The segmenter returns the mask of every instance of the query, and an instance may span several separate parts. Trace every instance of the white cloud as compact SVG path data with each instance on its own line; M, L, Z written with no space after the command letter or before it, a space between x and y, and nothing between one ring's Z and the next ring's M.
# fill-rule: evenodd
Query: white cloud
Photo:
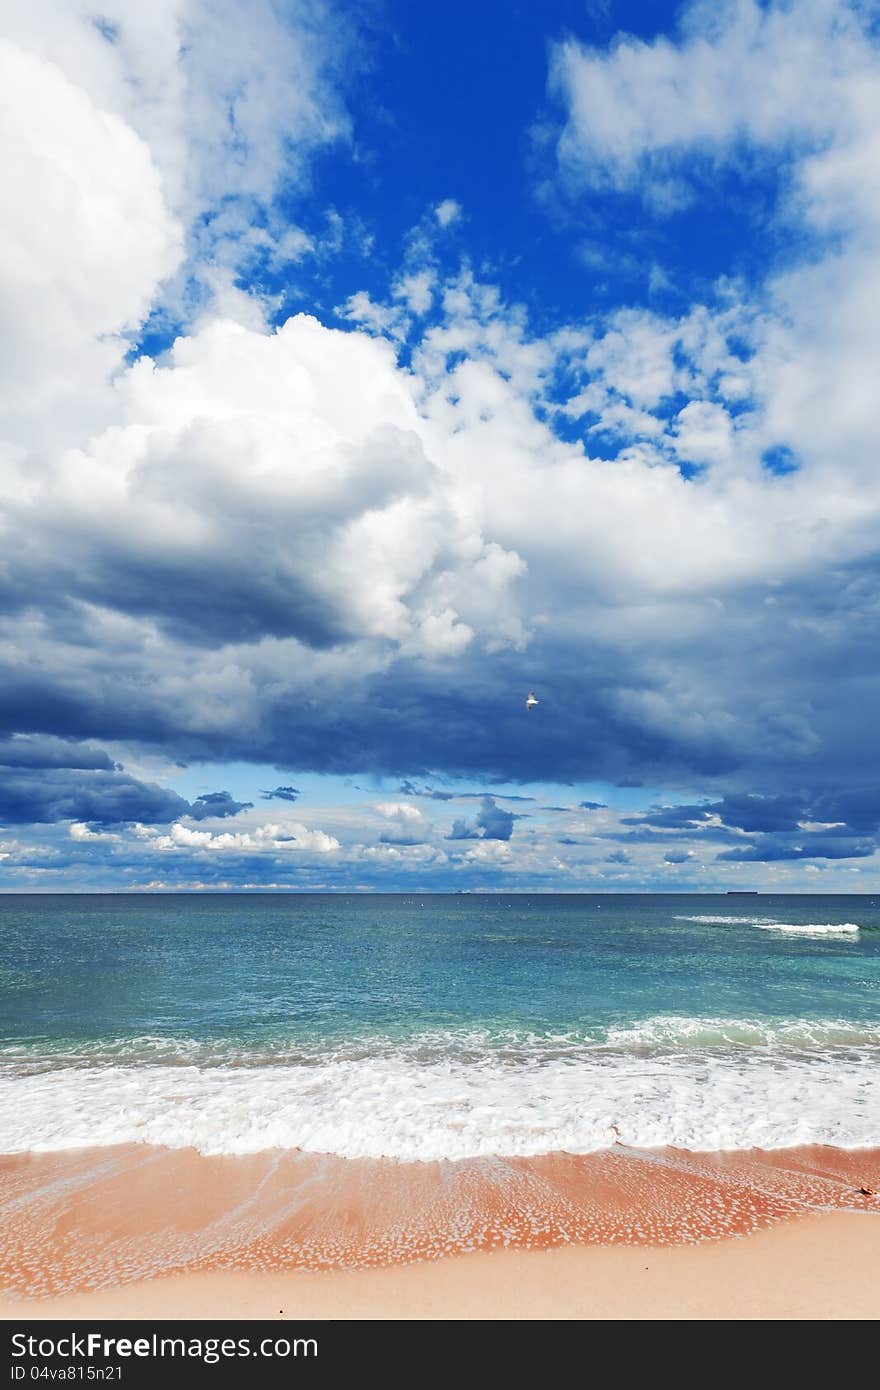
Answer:
M43 233L35 242L35 255L48 249L53 265L77 255L107 272L106 285L95 275L70 282L102 304L112 295L118 315L126 304L113 281L121 262L139 270L139 289L131 311L102 329L105 335L137 324L156 297L157 279L165 279L159 302L173 320L193 320L214 300L223 315L243 311L246 323L254 321L254 304L233 293L236 272L260 256L277 265L294 263L315 248L310 237L278 210L277 195L305 189L311 154L322 145L348 137L349 121L339 95L339 77L352 56L352 24L321 0L253 1L244 8L234 0L157 0L145 7L126 0L105 0L98 10L87 0L0 0L0 30L32 64L20 77L29 99L25 104L14 82L14 128L33 144L50 125L58 142L41 164L40 149L20 152L26 168L44 179L58 160L62 168L52 197L38 197L44 212ZM167 221L172 226L171 251L161 254L159 267L150 237L168 242ZM112 339L103 343L106 371L117 365ZM81 168L64 155L75 147L76 159L87 152L93 167ZM86 389L82 371L75 371L70 396ZM181 263L181 245L186 245L186 265L173 280L166 279ZM82 105L95 108L97 120L86 126ZM161 214L149 204L161 189ZM68 246L44 245L53 233ZM58 306L45 336L52 341ZM25 207L33 206L33 187L26 190ZM11 160L0 142L4 168ZM57 75L49 87L44 70Z
M315 250L314 240L299 227L289 226L278 237L273 248L273 264L278 265L287 265L296 263Z
M423 315L429 311L433 302L433 288L436 278L435 274L430 268L403 275L394 287L394 298L404 301L411 314Z
M251 831L227 831L215 832L197 829L176 821L166 835L151 828L139 827L137 834L150 841L151 847L161 851L191 850L211 853L257 851L276 852L296 851L323 854L334 852L340 848L340 843L335 837L319 830L310 829L298 822L287 823L283 826L272 824L260 826Z
M451 225L461 217L462 210L460 204L452 199L446 199L437 204L434 210L435 218L442 229Z
M85 450L66 452L34 500L48 532L79 534L79 544L104 557L93 597L102 603L134 563L152 576L137 606L177 625L211 622L204 600L205 584L226 588L222 617L223 639L271 632L320 646L330 639L381 637L425 654L457 653L473 638L480 605L468 599L475 579L491 582L496 599L519 567L487 544L449 476L427 454L407 377L396 369L388 346L363 335L329 330L301 315L270 336L216 320L193 337L179 340L166 367L142 359L117 384L121 421ZM493 613L481 617L497 639Z
M493 840L481 840L466 852L463 859L469 863L479 865L500 865L507 864L511 861L512 855L510 843Z
M677 325L653 315L634 310L623 310L615 315L605 332L592 343L585 355L585 366L590 377L611 384L616 393L627 398L634 407L651 409L679 388L681 373L674 360L674 350L678 337Z
M422 812L416 807L408 803L396 802L376 803L376 810L385 818L404 822L417 823L423 820Z
M160 283L177 269L182 255L182 230L165 203L160 175L147 145L123 120L98 106L53 63L0 38L0 135L4 212L0 227L0 374L3 380L0 423L16 441L42 443L52 436L59 413L66 427L88 426L113 406L105 394L106 377L121 364L126 345L120 335L144 321Z
M785 151L824 141L830 132L844 133L857 121L871 68L859 11L836 0L801 0L795 4L759 4L754 0L725 0L718 4L692 4L685 13L680 43L661 36L650 42L624 36L609 50L590 49L572 37L555 46L551 57L551 86L566 108L566 122L559 141L559 159L571 182L603 187L637 188L657 205L672 212L688 195L681 167L669 161L687 152L727 158L743 143ZM813 177L817 185L833 183L822 160Z
M408 845L359 845L352 848L351 861L356 864L360 862L389 868L393 870L422 869L428 866L444 866L448 861L448 857L443 850L426 844Z
M405 338L409 326L408 321L399 308L375 302L367 291L356 291L341 305L336 307L335 312L341 317L376 334L385 334L393 338Z
M213 240L216 256L250 226L249 208L270 206L280 181L296 182L313 148L346 133L349 125L334 84L334 71L345 57L350 37L338 11L331 16L303 0L279 8L269 0L252 0L245 8L231 0L154 0L149 6L135 6L128 0L103 0L99 11L87 0L34 0L25 7L14 0L0 0L0 23L7 36L54 62L103 108L115 113L148 143L161 173L170 205L189 224L200 215L240 201L239 224Z
M80 822L70 822L68 834L72 840L81 843L100 841L118 842L122 838L118 834L110 832L94 831L85 824Z
M800 462L821 473L846 512L861 510L854 497L845 502L839 494L858 480L873 491L876 451L874 398L880 360L880 332L864 306L878 290L877 252L880 230L880 54L867 10L838 0L804 0L794 4L733 0L721 5L694 4L686 11L679 41L623 39L607 51L591 50L570 39L554 50L551 79L566 111L558 149L561 170L572 188L610 187L650 197L668 183L711 180L728 166L747 176L752 164L779 183L777 223L815 237L807 255L761 287L727 286L728 301L741 303L741 336L755 352L749 364L716 361L718 405L752 398L757 412L740 433L737 470L743 474L765 446L786 445ZM619 344L608 334L592 355L606 381L647 409L671 385L703 397L710 379L709 337L696 355L707 363L705 383L682 382L665 350L660 320L625 331ZM708 462L731 458L729 430L718 414L708 439L706 406L686 407L674 428L674 450L693 435L697 417ZM717 331L725 314L702 312L702 332ZM847 482L841 478L840 460L846 460Z
M675 447L677 454L684 460L699 464L722 463L730 459L733 449L733 426L731 418L723 406L708 401L692 401L677 414L674 421Z
M270 0L255 0L244 9L232 0L161 0L147 6L108 0L97 9L85 0L0 0L0 143L4 213L0 230L0 376L0 429L30 446L84 437L114 415L108 379L120 368L129 345L121 335L136 330L159 301L181 314L213 301L216 311L259 327L263 308L234 286L234 268L263 252L276 263L295 261L312 249L308 234L278 217L273 201L282 181L287 194L301 183L312 151L349 129L334 80L350 44L347 24L302 0L280 9ZM180 272L188 248L187 274Z

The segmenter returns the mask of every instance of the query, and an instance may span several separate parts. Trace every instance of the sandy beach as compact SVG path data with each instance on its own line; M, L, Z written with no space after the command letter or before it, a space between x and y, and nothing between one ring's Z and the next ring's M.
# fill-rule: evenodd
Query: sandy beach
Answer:
M689 1246L628 1248L584 1247L541 1251L500 1251L449 1257L435 1262L370 1270L193 1273L45 1300L0 1299L1 1318L268 1319L649 1319L837 1320L874 1319L880 1314L880 1292L876 1277L880 1253L880 1218L856 1213L825 1213L799 1218L749 1236Z
M435 1163L366 1162L282 1151L232 1158L130 1144L116 1148L8 1156L0 1160L0 1313L4 1317L58 1317L627 1318L873 1318L880 1312L875 1272L880 1254L880 1199L860 1188L880 1189L880 1151L823 1148L702 1154L617 1148L597 1154Z

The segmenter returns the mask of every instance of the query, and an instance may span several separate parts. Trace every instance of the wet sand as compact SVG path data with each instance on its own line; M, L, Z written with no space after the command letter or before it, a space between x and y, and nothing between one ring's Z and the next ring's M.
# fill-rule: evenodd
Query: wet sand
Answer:
M429 1263L369 1270L197 1273L166 1277L112 1289L34 1302L0 1299L1 1318L247 1319L411 1319L794 1320L874 1320L880 1313L877 1271L880 1260L880 1218L852 1213L825 1213L798 1218L745 1237L685 1246L643 1248L590 1246L543 1251L499 1251L457 1256Z
M615 1148L599 1154L431 1163L348 1160L279 1150L245 1157L206 1157L192 1151L132 1146L0 1157L0 1312L6 1317L21 1315L75 1316L78 1310L112 1316L292 1316L395 1317L875 1317L880 1311L875 1273L880 1255L880 1198L859 1192L862 1186L880 1192L880 1150L846 1151L829 1148L713 1153Z

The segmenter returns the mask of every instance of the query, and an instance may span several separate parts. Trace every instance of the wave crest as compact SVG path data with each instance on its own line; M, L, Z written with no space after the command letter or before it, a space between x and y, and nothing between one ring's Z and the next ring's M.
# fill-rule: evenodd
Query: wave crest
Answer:
M784 933L812 935L856 935L863 929L857 923L791 923L774 921L766 918L751 916L735 916L719 914L678 914L674 920L713 925L746 925L769 931L776 930Z

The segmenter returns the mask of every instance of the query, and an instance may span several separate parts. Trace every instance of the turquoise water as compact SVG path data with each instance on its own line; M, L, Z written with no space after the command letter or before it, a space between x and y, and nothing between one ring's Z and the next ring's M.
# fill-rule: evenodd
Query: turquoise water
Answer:
M615 1128L635 1143L677 1142L700 1148L815 1141L853 1144L880 1142L880 1092L874 1079L880 1054L880 901L872 897L768 896L70 896L0 897L0 1130L6 1150L140 1139L230 1153L276 1146L413 1157L602 1148Z

